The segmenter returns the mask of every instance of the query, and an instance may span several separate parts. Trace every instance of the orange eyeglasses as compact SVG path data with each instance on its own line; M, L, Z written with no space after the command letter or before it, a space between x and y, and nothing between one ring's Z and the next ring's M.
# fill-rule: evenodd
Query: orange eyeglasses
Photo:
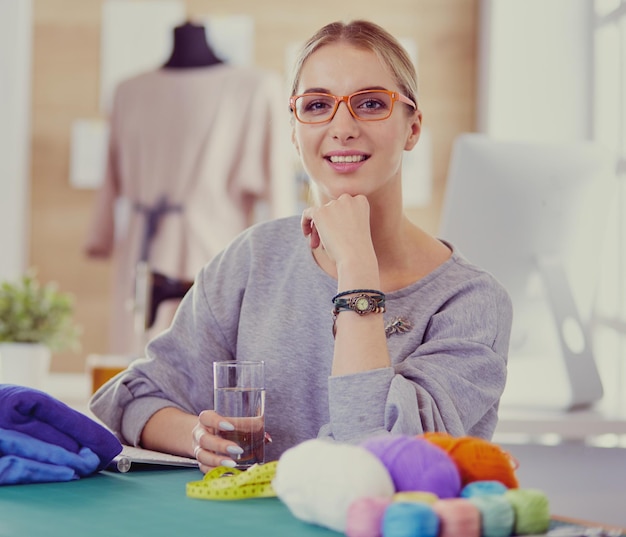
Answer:
M317 124L331 121L336 113L341 102L345 102L351 114L355 119L363 121L377 121L384 120L390 117L393 111L394 103L398 101L406 104L417 110L417 104L404 95L397 92L379 89L374 90L365 90L341 97L325 93L306 93L299 95L295 95L290 98L290 107L299 122L307 124Z

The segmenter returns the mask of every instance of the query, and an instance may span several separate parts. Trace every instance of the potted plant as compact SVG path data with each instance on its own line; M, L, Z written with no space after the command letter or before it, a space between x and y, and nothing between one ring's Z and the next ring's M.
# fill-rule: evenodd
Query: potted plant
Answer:
M40 284L34 271L30 270L15 282L4 281L0 286L0 382L30 386L41 389L49 369L51 352L79 348L79 327L73 322L74 305L72 296L59 290L55 283Z

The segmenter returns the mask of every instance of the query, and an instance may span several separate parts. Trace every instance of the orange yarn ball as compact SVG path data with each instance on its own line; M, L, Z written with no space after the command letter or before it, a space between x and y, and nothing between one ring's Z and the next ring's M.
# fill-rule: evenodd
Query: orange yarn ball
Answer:
M495 480L499 481L509 488L518 488L519 484L515 474L516 462L511 455L495 444L483 439L468 436L460 437L454 437L447 433L437 432L427 432L420 436L445 450L456 464L459 470L463 486L471 482Z

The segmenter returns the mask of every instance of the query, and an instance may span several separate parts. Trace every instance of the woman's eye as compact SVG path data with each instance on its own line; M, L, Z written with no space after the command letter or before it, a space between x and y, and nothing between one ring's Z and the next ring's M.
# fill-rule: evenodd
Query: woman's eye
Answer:
M378 100L372 99L367 99L359 103L358 107L361 108L373 110L383 109L387 107L385 103Z
M332 106L327 102L323 101L311 101L313 102L308 103L306 107L307 112L308 111L322 111Z

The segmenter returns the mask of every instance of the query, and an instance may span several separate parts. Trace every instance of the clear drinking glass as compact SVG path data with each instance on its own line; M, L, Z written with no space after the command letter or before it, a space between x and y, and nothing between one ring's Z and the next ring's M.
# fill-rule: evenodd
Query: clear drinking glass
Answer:
M264 463L265 426L264 419L265 393L264 361L232 361L214 362L214 410L229 421L236 428L232 431L217 431L220 437L233 441L244 450L242 454L231 456L236 463L238 468L246 468L258 463Z

